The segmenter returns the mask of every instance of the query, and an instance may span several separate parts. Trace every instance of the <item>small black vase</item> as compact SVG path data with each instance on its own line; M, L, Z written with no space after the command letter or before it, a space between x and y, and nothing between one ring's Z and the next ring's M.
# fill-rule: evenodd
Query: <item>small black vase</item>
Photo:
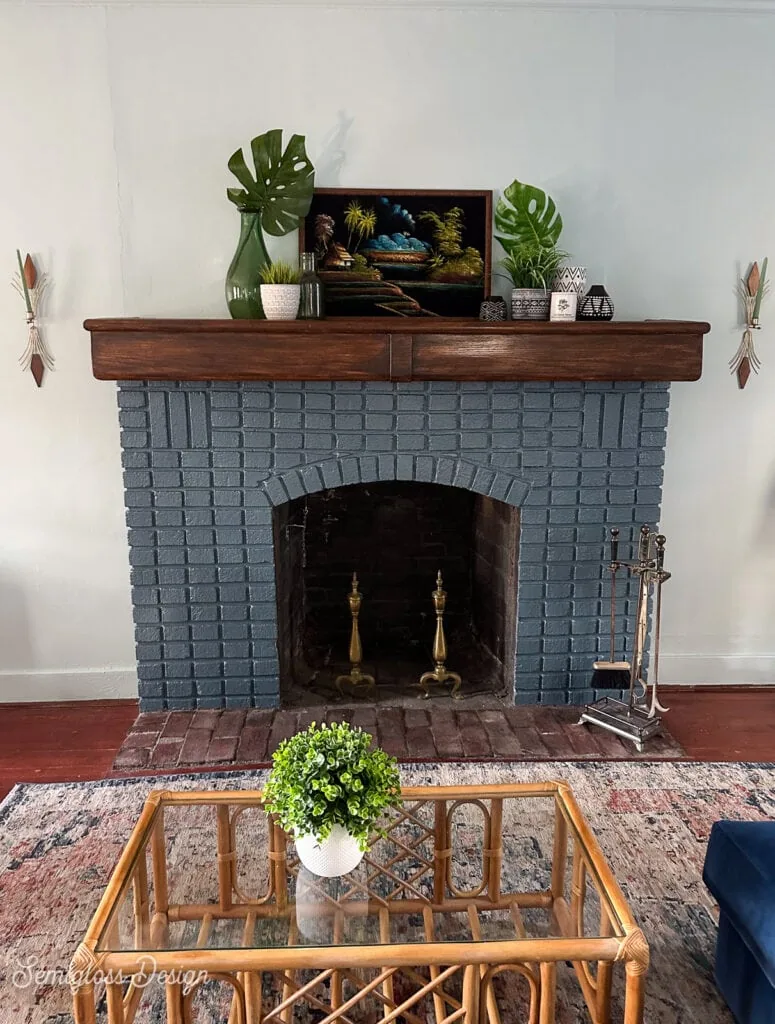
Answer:
M610 321L614 314L614 304L604 287L600 285L592 285L580 302L577 313L577 320L598 321Z

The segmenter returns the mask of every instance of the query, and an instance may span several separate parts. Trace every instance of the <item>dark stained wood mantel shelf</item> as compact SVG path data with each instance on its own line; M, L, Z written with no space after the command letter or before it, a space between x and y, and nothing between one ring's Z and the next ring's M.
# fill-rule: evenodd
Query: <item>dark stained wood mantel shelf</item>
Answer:
M557 323L528 321L500 323L438 318L343 318L314 321L139 319L89 319L83 325L91 334L94 377L103 380L147 380L204 381L212 380L347 381L692 381L701 377L703 336L710 330L709 323L667 320Z

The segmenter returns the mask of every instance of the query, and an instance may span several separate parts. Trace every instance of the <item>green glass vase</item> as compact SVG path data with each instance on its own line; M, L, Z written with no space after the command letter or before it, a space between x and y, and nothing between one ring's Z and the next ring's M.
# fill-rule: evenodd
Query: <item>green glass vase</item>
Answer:
M230 314L234 319L247 319L264 318L260 295L260 271L270 260L263 239L260 223L260 213L240 210L241 224L238 246L226 276L226 299Z

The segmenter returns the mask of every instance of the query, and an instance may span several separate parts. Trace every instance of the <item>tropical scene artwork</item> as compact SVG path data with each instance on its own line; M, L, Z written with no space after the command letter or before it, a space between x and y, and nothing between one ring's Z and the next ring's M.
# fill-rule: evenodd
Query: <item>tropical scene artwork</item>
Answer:
M327 316L422 316L477 317L490 274L491 191L423 191L316 189L301 232L301 250L316 252L319 275L324 285Z

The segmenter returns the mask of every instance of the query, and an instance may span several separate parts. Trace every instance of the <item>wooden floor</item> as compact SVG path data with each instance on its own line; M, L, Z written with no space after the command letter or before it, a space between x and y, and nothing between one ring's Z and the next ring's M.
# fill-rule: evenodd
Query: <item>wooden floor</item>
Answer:
M110 768L116 753L137 715L137 701L85 701L61 703L0 704L0 799L18 782L48 782L89 780L103 777Z
M0 705L0 799L18 782L72 781L102 778L111 768L114 758L137 714L136 702L130 701L86 702ZM705 760L739 760L775 762L775 689L724 691L708 688L664 693L671 710L666 720L674 737L684 746L690 759Z

